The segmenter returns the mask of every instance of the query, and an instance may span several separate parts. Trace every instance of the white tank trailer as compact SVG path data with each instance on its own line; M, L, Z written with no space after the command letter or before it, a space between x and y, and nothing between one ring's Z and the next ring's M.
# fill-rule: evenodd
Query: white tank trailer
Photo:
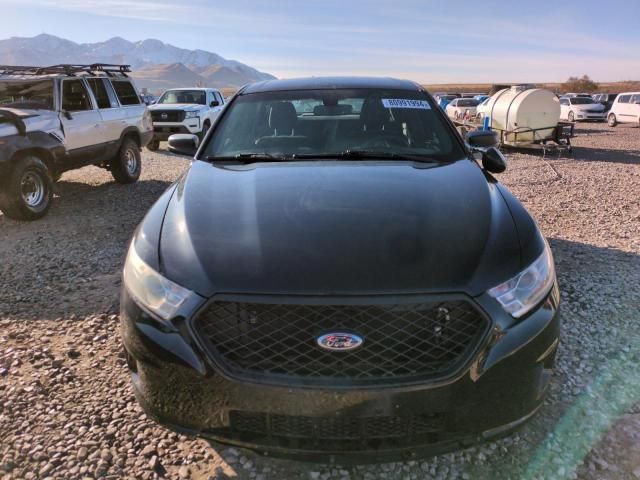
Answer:
M560 116L560 103L555 94L548 90L544 89L515 86L497 92L491 97L486 107L486 116L490 117L489 124L490 128L498 133L502 144L517 147L530 145L541 141L554 139L555 129L558 124Z

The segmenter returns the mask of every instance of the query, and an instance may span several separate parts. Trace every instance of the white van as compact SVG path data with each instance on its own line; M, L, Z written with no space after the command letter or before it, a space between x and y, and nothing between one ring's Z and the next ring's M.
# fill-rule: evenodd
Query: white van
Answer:
M626 92L618 95L613 104L607 118L609 126L614 127L619 123L632 123L640 125L640 92Z

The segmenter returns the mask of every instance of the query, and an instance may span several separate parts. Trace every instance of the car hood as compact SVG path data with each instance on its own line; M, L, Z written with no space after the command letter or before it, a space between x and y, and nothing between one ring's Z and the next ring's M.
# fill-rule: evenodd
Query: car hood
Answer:
M418 164L411 162L320 162L265 163L248 166L227 167L196 161L180 180L166 211L159 244L160 270L170 279L207 297L217 293L343 295L460 292L476 295L516 274L521 268L519 241L513 220L494 180L486 176L474 161L464 159L450 164Z
M155 104L148 107L150 111L159 110L175 110L188 111L199 110L205 108L205 106L200 104L177 103L175 104Z

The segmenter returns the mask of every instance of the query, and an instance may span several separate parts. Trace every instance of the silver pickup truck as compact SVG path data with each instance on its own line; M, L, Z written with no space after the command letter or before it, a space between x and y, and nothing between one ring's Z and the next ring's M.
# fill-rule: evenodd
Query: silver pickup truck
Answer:
M34 67L0 66L0 210L8 217L24 220L33 220L45 215L51 204L53 183L63 172L89 165L95 165L109 170L118 183L133 183L139 178L141 170L141 150L153 137L152 120L135 87L127 75L129 67L125 65L58 65L50 67Z

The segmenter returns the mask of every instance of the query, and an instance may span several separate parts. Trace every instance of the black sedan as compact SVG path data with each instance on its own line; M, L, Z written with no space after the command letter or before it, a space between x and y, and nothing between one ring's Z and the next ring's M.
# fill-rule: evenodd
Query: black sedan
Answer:
M551 250L530 215L510 192L491 175L505 170L505 162L490 132L472 132L463 140L425 89L408 81L368 78L315 78L259 82L238 91L199 147L197 137L177 134L168 142L173 152L196 155L190 169L159 198L134 234L126 259L121 304L123 341L137 399L149 415L175 430L273 455L312 459L374 461L421 456L458 448L510 432L531 417L541 405L552 372L559 334L559 296Z

